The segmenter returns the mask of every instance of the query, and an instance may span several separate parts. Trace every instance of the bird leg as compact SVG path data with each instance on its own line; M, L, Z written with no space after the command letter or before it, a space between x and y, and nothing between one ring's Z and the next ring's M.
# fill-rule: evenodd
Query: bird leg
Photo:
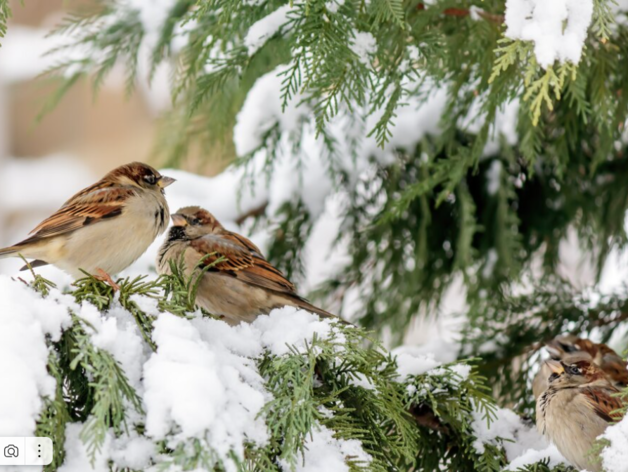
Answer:
M113 280L109 274L102 269L98 268L96 269L97 275L93 275L95 279L105 282L111 286L114 291L118 291L120 290L120 286L114 281Z

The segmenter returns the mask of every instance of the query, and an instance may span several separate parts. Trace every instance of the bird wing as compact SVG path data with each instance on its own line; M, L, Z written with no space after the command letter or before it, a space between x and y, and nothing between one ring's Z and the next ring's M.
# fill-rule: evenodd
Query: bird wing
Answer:
M234 277L244 282L274 291L292 295L295 295L295 286L285 278L281 272L270 264L262 255L259 249L245 237L231 232L226 232L222 234L210 234L191 241L191 245L203 258L203 265L210 266L210 270Z
M132 188L116 186L113 182L100 182L85 189L74 196L69 200L55 213L43 221L31 231L32 236L24 242L34 242L44 238L48 238L71 232L90 224L120 215L127 200L137 194Z
M593 387L585 387L582 391L589 405L600 418L607 422L614 422L619 420L622 416L621 412L615 411L620 409L624 406L620 398L613 395L619 392L615 388Z

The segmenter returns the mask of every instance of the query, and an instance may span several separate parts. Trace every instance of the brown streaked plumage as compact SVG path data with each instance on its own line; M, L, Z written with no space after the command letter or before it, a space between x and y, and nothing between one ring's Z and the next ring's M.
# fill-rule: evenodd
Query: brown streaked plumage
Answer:
M612 349L606 345L594 343L587 339L579 338L573 335L562 335L556 337L545 346L552 359L557 360L561 360L566 363L570 363L569 358L573 361L580 360L589 360L597 365L607 376L611 382L616 388L621 389L628 386L628 374L627 363ZM536 399L548 386L548 378L550 374L544 364L533 381L533 392Z
M203 275L197 294L196 303L211 313L220 316L228 323L234 325L242 321L251 322L260 314L266 314L274 308L288 305L298 307L325 317L335 316L311 304L297 294L294 285L278 270L265 259L258 247L245 237L227 230L207 211L198 207L187 207L179 210L172 217L174 224L159 252L157 264L160 273L165 274L170 273L170 262L183 259L187 275L191 276L197 269L199 263L209 269Z
M118 273L134 262L167 227L169 216L168 207L162 190L175 180L162 176L153 168L145 164L135 162L114 169L98 182L74 195L55 213L43 221L32 231L30 237L15 245L0 250L0 258L22 255L34 260L30 265L37 266L52 264L66 271L76 278L82 276L80 269L92 274L102 274L106 280L109 274Z
M590 360L582 360L569 364L555 360L550 360L545 363L551 372L548 389L537 399L536 412L538 430L552 441L566 459L579 469L585 469L595 472L601 471L601 463L590 454L597 437L602 434L610 423L621 419L621 414L615 412L623 406L619 398L614 396L618 391L610 382L607 376Z

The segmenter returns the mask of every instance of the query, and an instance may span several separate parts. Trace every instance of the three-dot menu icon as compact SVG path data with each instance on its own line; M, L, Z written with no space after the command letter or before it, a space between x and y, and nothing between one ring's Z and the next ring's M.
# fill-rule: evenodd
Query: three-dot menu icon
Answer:
M53 444L51 438L41 437L0 437L0 465L47 465L51 463L53 458Z

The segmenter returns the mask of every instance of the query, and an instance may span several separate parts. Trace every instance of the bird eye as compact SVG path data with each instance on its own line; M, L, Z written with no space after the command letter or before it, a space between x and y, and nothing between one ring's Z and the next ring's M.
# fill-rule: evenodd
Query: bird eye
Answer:
M153 174L148 174L150 175L145 175L143 178L147 183L153 185L156 183L157 179L157 177Z
M201 224L201 220L198 218L194 218L191 222L192 225L199 225Z
M574 352L579 350L576 346L559 342L560 347L566 352L569 353Z
M574 366L568 366L568 373L572 375L582 375L582 372L578 367Z

